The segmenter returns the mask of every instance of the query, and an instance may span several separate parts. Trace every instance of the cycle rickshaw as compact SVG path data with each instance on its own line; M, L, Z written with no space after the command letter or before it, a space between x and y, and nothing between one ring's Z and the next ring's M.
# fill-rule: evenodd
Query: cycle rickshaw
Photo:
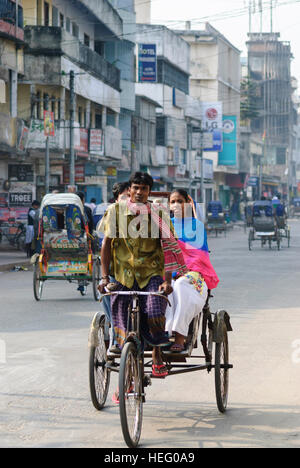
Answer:
M227 223L226 225L225 214L222 205L220 201L211 201L208 205L207 214L207 218L206 229L208 233L213 231L216 233L216 237L217 237L219 233L224 232L224 233L226 237Z
M89 346L90 350L89 369L90 390L92 402L95 408L100 412L104 407L107 399L110 383L111 372L119 373L119 406L121 423L124 439L128 447L135 448L139 443L141 435L143 414L143 406L146 401L146 388L152 384L152 351L144 351L144 345L140 330L140 313L139 298L143 295L155 295L156 293L137 292L133 291L121 292L112 291L106 295L130 295L132 299L128 316L128 330L126 342L121 355L112 354L108 351L109 339L105 315L100 312L95 315L91 327L89 337ZM228 332L232 331L229 314L222 309L215 314L210 311L209 301L210 295L201 314L196 318L191 323L185 351L178 353L173 353L169 351L161 351L168 370L168 378L175 375L201 371L214 372L217 407L221 413L225 413L227 408L229 388L229 370L233 368L229 361L229 351ZM194 355L193 351L199 347L198 338L200 330L203 355ZM189 362L194 359L200 361L194 365ZM168 297L162 296L167 301Z
M291 235L291 231L286 214L284 205L280 203L274 205L275 216L276 220L277 228L279 231L281 239L287 239L288 247L289 248L290 247Z
M281 244L281 238L280 231L277 225L275 213L273 208L272 201L257 201L253 203L252 212L252 225L249 232L248 242L249 250L252 251L253 242L260 241L262 249L268 243L270 250L272 247L272 242L276 243L277 249L280 250Z
M300 198L296 197L298 198L294 198L292 203L291 212L292 217L299 217L300 215Z
M42 202L40 210L39 237L41 245L41 251L35 263L33 281L34 296L37 301L41 301L44 285L46 281L54 280L67 281L71 283L75 282L79 285L78 289L81 295L85 296L87 292L87 287L89 283L93 283L93 290L94 298L97 302L100 297L98 287L100 276L100 258L92 253L92 238L89 233L82 203L79 197L74 194L50 194L45 196Z

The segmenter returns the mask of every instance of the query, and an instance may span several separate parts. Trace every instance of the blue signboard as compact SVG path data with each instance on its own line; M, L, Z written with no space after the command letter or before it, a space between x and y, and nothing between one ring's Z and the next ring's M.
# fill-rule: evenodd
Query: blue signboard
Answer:
M250 176L252 177L249 177L248 182L248 186L251 187L258 187L259 183L259 177L254 176Z
M223 135L222 130L215 129L212 131L213 135L213 146L210 148L204 148L204 151L208 152L211 151L216 152L220 152L222 151Z
M237 166L237 116L229 116L223 115L223 148L219 155L219 160L218 164L228 166Z
M157 82L157 57L156 44L139 44L138 48L139 62L139 82Z

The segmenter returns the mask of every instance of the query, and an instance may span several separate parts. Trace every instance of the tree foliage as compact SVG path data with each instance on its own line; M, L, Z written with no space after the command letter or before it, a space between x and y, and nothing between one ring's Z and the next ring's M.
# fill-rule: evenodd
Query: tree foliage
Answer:
M241 120L244 121L254 119L260 116L257 108L256 100L257 84L250 79L249 77L245 77L241 82Z

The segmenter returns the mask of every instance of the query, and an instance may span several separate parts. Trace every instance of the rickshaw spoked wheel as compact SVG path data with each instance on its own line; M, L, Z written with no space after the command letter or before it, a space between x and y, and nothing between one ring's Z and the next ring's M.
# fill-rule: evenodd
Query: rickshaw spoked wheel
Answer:
M249 233L248 241L249 251L253 250L252 249L252 230L250 230Z
M215 385L217 404L218 408L221 413L225 413L227 408L228 399L229 383L229 368L227 367L229 363L229 353L228 336L226 326L224 323L223 340L221 343L216 343L215 356Z
M110 371L106 368L107 360L107 346L105 338L105 315L100 320L98 335L98 346L91 346L90 350L89 365L89 376L90 390L92 402L95 408L99 411L103 409L106 402L110 384Z
M100 262L98 258L94 261L93 266L93 274L92 272L93 280L93 292L95 301L97 301L97 303L100 299L100 293L98 289L101 274L100 269Z
M288 248L290 248L291 235L289 227L287 233L288 244Z
M119 382L119 397L120 415L122 430L125 442L129 448L133 448L137 447L141 436L143 412L143 398L142 369L140 365L136 347L133 342L128 342L124 347L122 353L120 365Z
M36 301L40 301L42 297L43 288L44 284L44 281L41 280L41 271L40 266L38 260L35 264L34 269L33 282L33 286L34 296Z

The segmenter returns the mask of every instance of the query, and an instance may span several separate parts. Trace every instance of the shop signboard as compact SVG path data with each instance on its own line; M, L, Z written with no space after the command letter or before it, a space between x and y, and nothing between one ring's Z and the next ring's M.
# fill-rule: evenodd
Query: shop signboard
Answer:
M237 117L234 115L224 115L223 118L223 150L219 154L219 160L217 164L227 166L237 166Z
M99 129L91 129L90 132L90 153L102 156L104 155L104 134L103 130Z
M89 133L88 129L80 128L81 129L77 129L77 131L79 130L80 139L80 143L76 145L75 144L75 149L78 155L82 157L88 157L89 146L89 142L88 133Z
M139 62L138 71L138 82L157 82L157 51L156 44L138 44L138 64Z
M33 166L28 164L9 164L8 167L8 177L10 181L15 180L13 181L22 182L34 182L34 175Z
M27 193L17 192L19 193L10 192L9 195L9 205L10 207L14 207L31 206L33 200L33 196L32 193Z
M79 183L78 184L86 182L85 181L85 168L84 164L76 164L75 167L75 183ZM70 170L69 166L64 166L63 171L63 182L66 186L67 185L70 183Z

